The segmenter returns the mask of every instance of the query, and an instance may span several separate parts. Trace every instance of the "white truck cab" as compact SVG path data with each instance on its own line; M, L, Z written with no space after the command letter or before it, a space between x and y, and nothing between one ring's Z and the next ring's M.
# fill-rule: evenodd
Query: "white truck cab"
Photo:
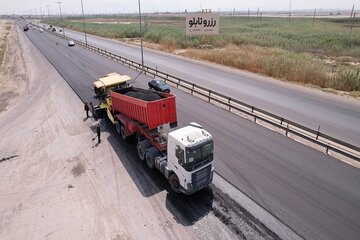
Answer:
M171 175L169 177L170 184L174 191L180 191L186 194L190 194L203 188L208 186L212 181L214 168L213 165L213 156L214 146L212 137L210 133L203 129L203 127L195 123L190 123L190 125L173 131L168 134L167 167L172 170L176 177ZM176 180L177 176L179 187L176 187Z

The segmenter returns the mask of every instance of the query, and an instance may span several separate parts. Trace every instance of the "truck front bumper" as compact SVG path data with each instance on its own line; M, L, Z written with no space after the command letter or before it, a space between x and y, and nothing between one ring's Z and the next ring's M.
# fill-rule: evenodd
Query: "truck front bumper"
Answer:
M192 183L188 183L187 185L187 189L181 187L181 192L185 194L186 195L190 195L206 187L212 182L213 178L213 170L210 174L209 179L208 177L207 181L200 185L198 185L194 188L193 184Z

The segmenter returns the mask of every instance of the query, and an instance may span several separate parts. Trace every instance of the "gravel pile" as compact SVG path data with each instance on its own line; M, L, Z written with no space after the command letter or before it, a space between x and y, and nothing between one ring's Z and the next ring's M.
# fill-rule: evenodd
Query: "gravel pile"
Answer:
M127 96L128 96L139 99L146 101L153 101L161 99L161 96L160 98L159 94L152 92L146 92L134 91L130 91L124 94Z

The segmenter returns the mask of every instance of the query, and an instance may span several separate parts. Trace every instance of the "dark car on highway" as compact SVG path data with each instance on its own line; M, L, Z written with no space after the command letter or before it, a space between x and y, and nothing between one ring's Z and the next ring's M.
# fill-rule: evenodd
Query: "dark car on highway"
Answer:
M168 85L162 80L157 79L153 79L148 82L148 85L150 89L153 89L157 91L169 93L170 91L170 89Z

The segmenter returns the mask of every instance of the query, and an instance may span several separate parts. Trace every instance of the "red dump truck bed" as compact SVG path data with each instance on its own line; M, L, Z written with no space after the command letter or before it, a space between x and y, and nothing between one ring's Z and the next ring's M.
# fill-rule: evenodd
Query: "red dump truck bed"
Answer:
M176 114L176 108L175 95L170 94L166 93L160 93L148 90L141 89L132 87L121 89L111 92L112 107L114 112L123 114L128 117L135 120L148 126L149 129L153 129L163 124L170 123L176 123L177 119Z

